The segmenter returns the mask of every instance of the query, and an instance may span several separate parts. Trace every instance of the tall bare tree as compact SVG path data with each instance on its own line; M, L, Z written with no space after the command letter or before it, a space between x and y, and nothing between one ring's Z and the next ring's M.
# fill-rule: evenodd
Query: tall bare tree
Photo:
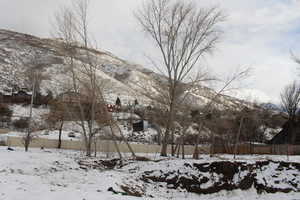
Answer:
M291 135L288 134L286 137L287 153L287 157L289 154L289 143L294 143L296 139L296 136L294 128L296 120L297 112L299 108L300 96L300 88L299 84L295 81L294 82L290 84L285 87L280 95L281 97L281 101L282 107L286 112L288 115L288 131ZM292 136L291 137L291 138L288 137Z
M91 156L92 152L92 145L100 128L107 125L111 127L111 132L114 143L120 157L122 157L115 139L116 137L114 130L112 127L117 125L107 110L103 91L105 80L102 79L97 75L102 64L93 53L94 52L93 48L96 48L89 32L88 16L89 0L75 0L71 8L63 8L55 16L55 22L54 24L56 32L55 34L63 40L64 49L66 54L66 62L70 78L69 82L66 85L66 94L70 94L70 98L74 100L70 109L70 104L67 104L67 111L71 117L75 114L77 120L75 121L81 128L87 156ZM135 155L130 145L126 142L133 156ZM79 59L78 56L85 59ZM122 135L121 130L120 133Z
M299 107L300 97L300 88L299 84L295 81L294 82L285 87L280 95L281 99L282 108L287 112L289 120L294 121L296 118L297 111Z
M158 65L156 65L160 72L167 76L167 87L168 105L167 114L168 112L166 127L162 143L161 156L167 156L167 142L172 126L173 117L176 111L179 85L189 77L190 77L192 72L199 68L199 61L201 57L208 53L212 52L220 38L220 30L218 29L218 25L224 18L221 11L217 8L201 9L197 9L197 6L192 3L187 3L184 1L162 0L149 0L142 8L135 13L136 17L143 29L152 39L156 45L162 57L162 62Z
M29 147L30 144L33 138L32 132L33 132L35 128L32 122L33 122L32 116L33 112L33 107L34 101L36 98L37 93L39 89L39 85L43 79L43 68L45 65L39 58L40 55L37 54L28 60L30 61L24 64L26 64L28 68L27 73L28 73L25 77L25 81L27 81L28 88L29 87L31 87L31 92L32 90L30 105L29 110L28 123L28 127L26 132L24 136L23 137L23 141L26 153L28 151Z

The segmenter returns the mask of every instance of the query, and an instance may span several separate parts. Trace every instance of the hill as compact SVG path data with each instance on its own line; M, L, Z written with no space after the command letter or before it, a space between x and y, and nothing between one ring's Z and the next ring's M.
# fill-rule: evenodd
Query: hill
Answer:
M57 95L63 92L63 85L68 79L65 74L66 66L66 53L64 50L62 41L58 39L45 39L26 34L0 29L0 82L1 80L0 92L5 93L22 88L30 88L30 81L21 76L16 76L19 74L28 74L32 65L32 61L36 62L42 68L45 77L40 86L41 92L45 94L50 91L55 95ZM139 102L148 102L146 97L142 95L142 89L139 85L147 85L147 87L153 87L156 79L164 80L165 77L150 70L144 67L119 58L109 52L89 49L90 54L99 62L101 67L98 69L97 74L105 83L105 91L106 97L109 102L114 102L119 95L125 104L138 98ZM196 106L203 105L215 96L216 92L210 88L202 87L201 89L190 94L190 98ZM235 107L244 102L229 96L221 95L217 100L219 107ZM75 55L76 62L87 62L83 53L83 48L77 45Z

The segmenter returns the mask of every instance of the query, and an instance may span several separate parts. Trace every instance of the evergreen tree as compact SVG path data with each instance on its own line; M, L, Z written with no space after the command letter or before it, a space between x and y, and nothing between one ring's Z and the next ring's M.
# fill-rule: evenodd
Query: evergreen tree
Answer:
M121 101L119 97L117 97L115 105L116 104L117 106L121 106Z

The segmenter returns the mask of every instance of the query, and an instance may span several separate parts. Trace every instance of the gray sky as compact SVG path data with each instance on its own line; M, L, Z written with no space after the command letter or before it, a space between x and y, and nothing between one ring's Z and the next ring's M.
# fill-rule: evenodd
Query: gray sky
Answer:
M227 21L221 26L225 29L222 41L219 45L217 51L211 56L206 57L201 63L217 74L225 74L237 67L246 66L250 66L254 68L253 76L244 85L243 96L249 91L253 97L258 96L263 100L270 100L274 102L278 101L280 92L285 85L298 78L297 64L291 59L290 50L300 55L300 0L198 0L196 2L200 6L216 5L223 9L227 16ZM92 28L92 32L98 43L99 48L109 51L120 57L139 64L151 66L145 55L151 56L156 54L156 50L146 36L142 33L140 28L134 18L132 12L141 5L142 0L91 0L90 23ZM0 0L0 28L12 30L31 34L42 37L50 37L51 26L50 22L54 12L64 5L68 5L71 0Z

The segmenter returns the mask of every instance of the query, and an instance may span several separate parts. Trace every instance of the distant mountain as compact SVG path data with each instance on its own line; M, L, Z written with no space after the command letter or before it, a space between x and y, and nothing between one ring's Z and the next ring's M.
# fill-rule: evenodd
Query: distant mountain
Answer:
M63 47L64 43L58 39L44 39L29 35L0 29L0 92L4 93L11 91L13 87L25 87L29 85L25 80L14 75L13 73L17 68L17 71L24 73L30 69L30 60L34 59L41 66L46 77L42 82L40 86L42 94L51 91L55 96L63 91L63 84L67 83L69 79L66 75L66 53ZM119 58L109 52L89 49L90 53L96 61L101 64L97 72L97 76L105 81L105 94L108 101L114 102L118 95L121 99L122 103L133 102L135 98L140 102L147 102L149 99L142 95L142 88L137 85L144 85L153 90L157 79L166 80L165 77L141 66ZM203 105L216 95L215 91L206 87L202 88L189 94L189 100L196 106ZM216 100L217 104L220 108L229 107L235 108L242 103L244 104L244 101L225 95L221 95ZM77 63L87 63L83 47L77 46L74 55Z
M268 109L274 111L284 112L284 110L279 106L275 104L271 103L262 103L259 105L263 108Z
M268 95L262 91L257 89L241 88L240 89L231 91L228 92L228 95L233 96L237 98L242 99L246 101L258 103L262 103L273 102L274 104L274 101L277 102L277 99L272 98Z

